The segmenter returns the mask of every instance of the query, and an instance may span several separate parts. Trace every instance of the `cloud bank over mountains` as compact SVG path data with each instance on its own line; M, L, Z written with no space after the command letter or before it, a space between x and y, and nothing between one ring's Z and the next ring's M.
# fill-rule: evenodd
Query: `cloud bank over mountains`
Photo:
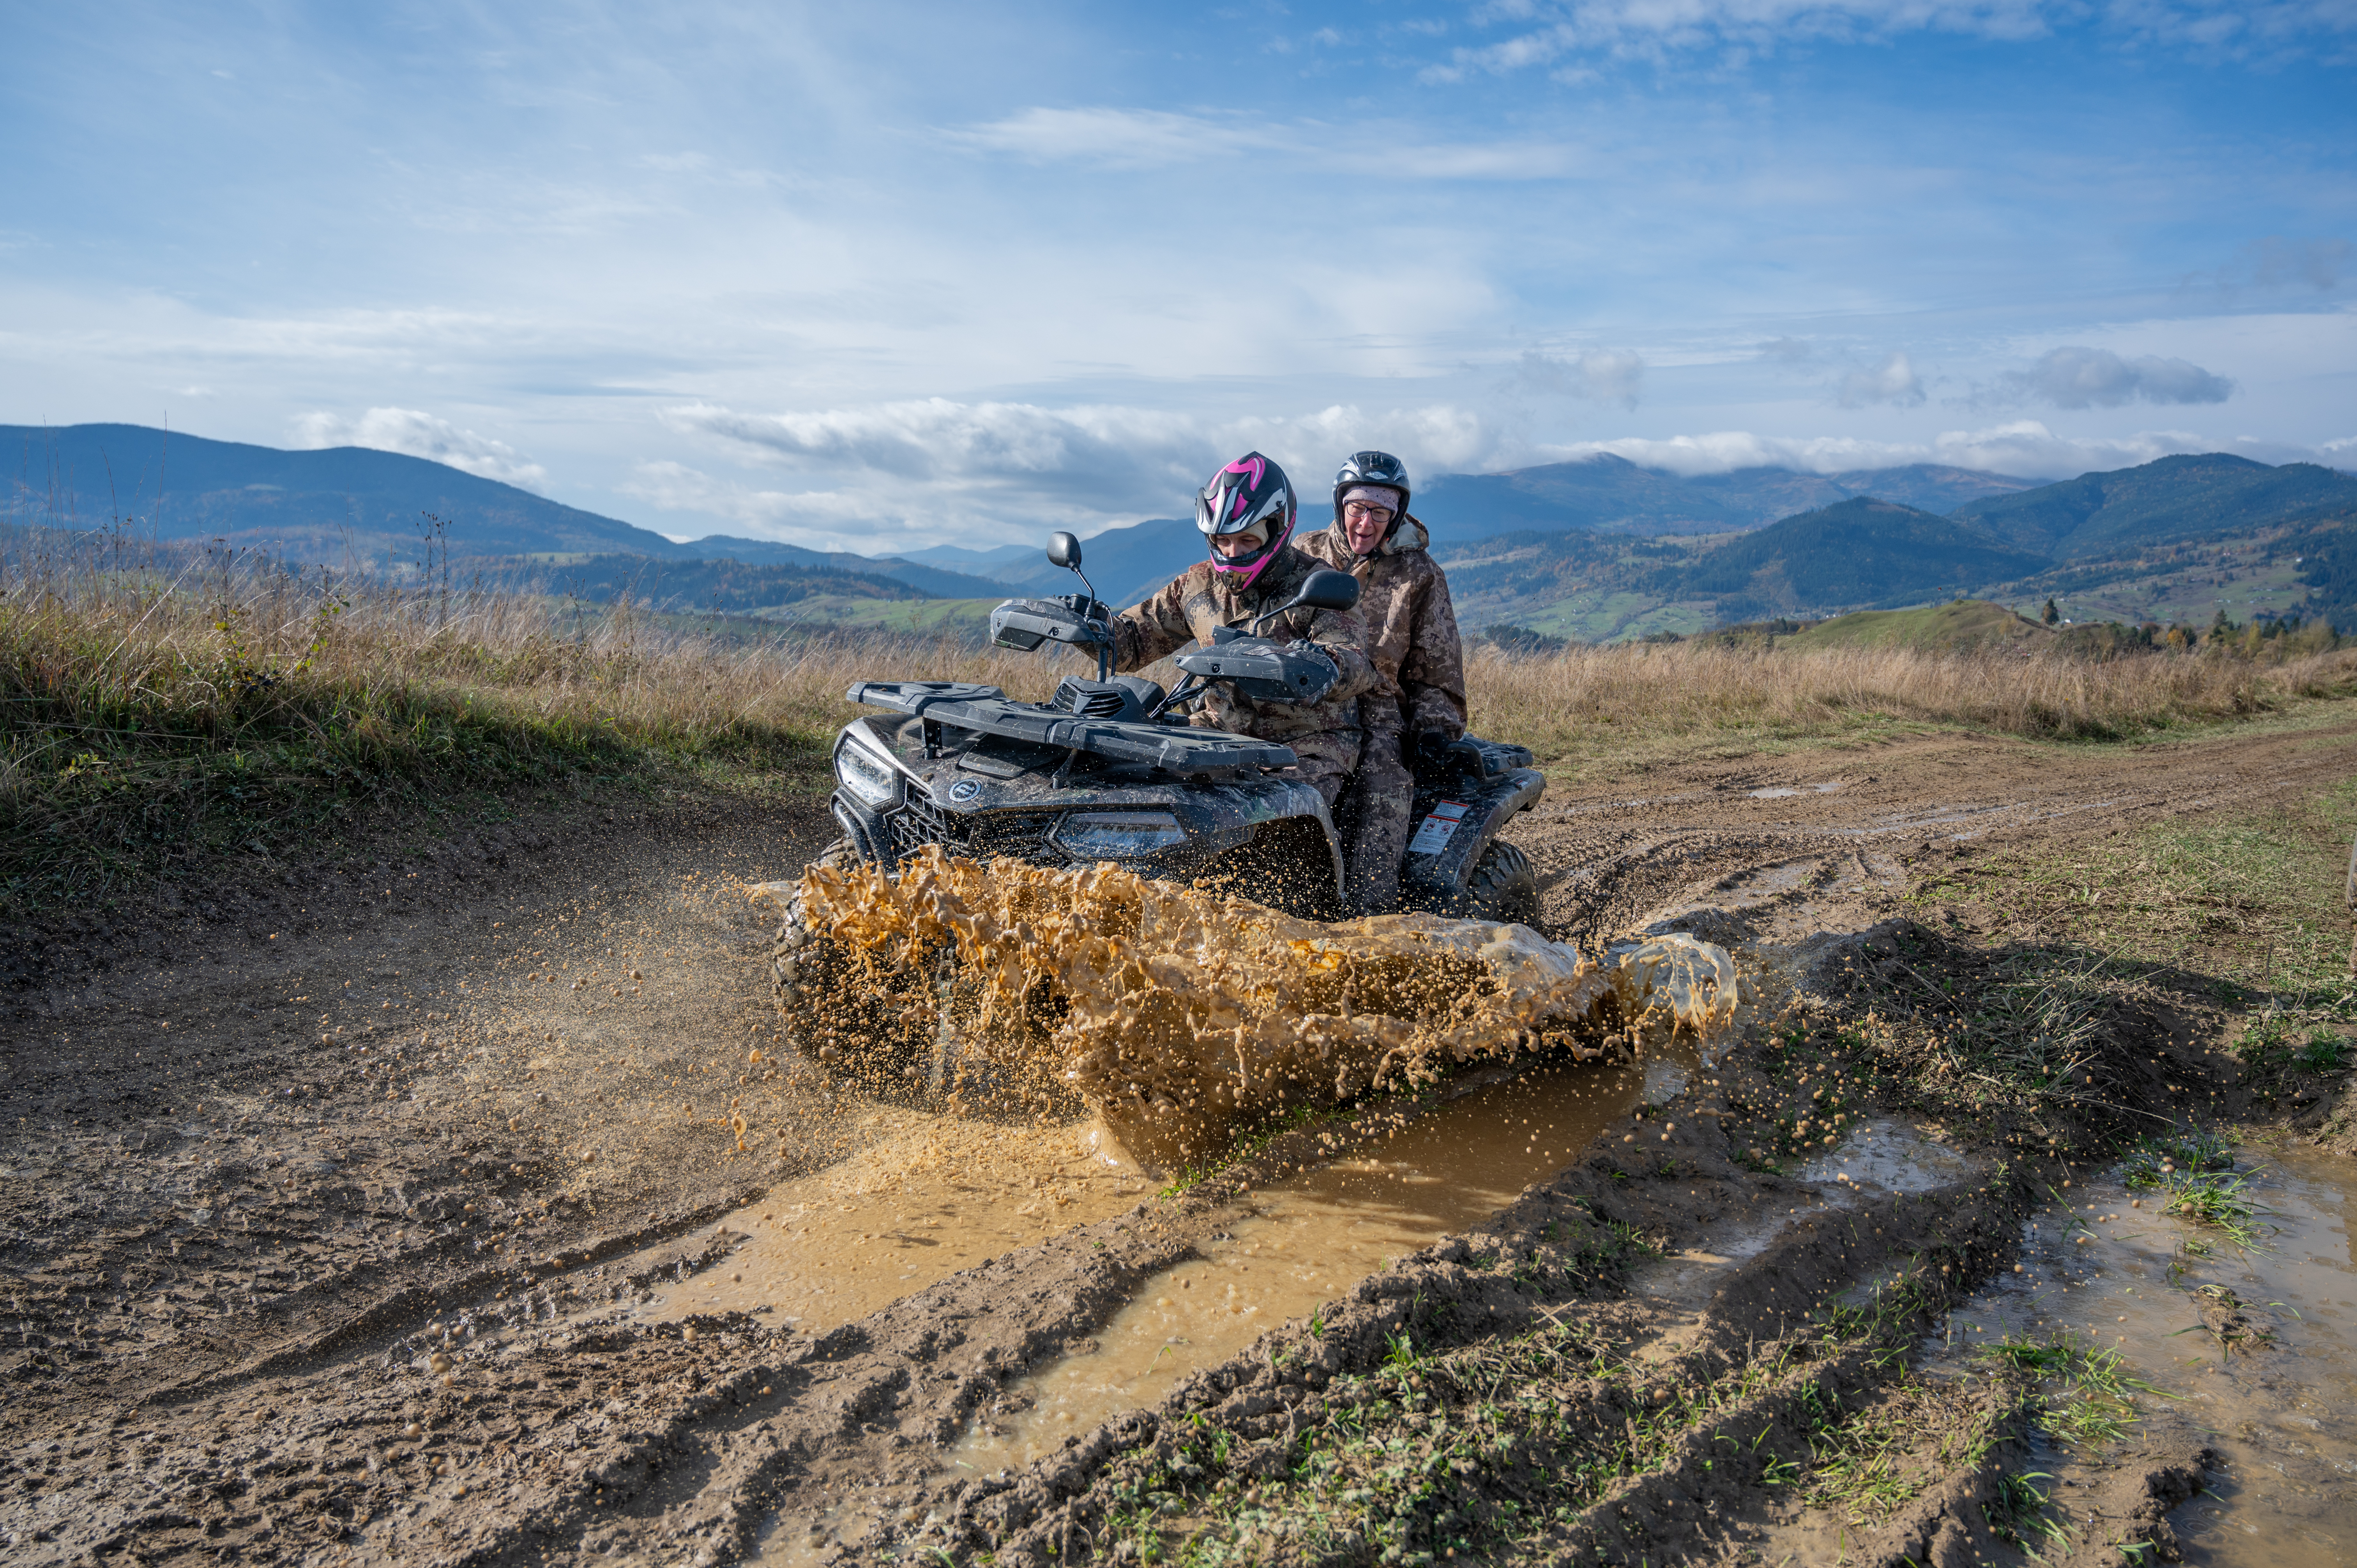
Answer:
M291 445L299 449L359 446L434 460L474 475L539 492L544 489L548 475L544 466L522 459L510 445L461 428L442 418L418 410L375 406L353 420L325 411L306 412L291 421Z
M2147 355L2126 359L2107 349L2065 346L2047 352L2029 370L2007 372L1999 379L2002 389L2017 402L2040 401L2061 409L2115 408L2136 402L2158 404L2205 404L2224 403L2234 392L2234 383L2185 360Z
M1824 474L1928 462L2049 480L2140 464L2169 454L2225 450L2269 462L2346 458L2272 442L2214 438L2186 431L2145 431L2101 440L2061 435L2036 419L1940 433L1926 441L1880 441L1850 436L1780 437L1742 431L1557 443L1534 442L1468 408L1437 405L1386 414L1340 404L1297 416L1217 421L1134 406L1072 409L931 399L894 404L764 415L699 404L670 410L668 421L786 478L746 485L677 461L641 466L629 493L672 510L710 512L741 527L842 535L866 529L880 542L927 542L985 526L1026 539L1060 526L1086 532L1146 517L1184 515L1195 489L1222 462L1249 448L1275 456L1314 512L1342 455L1371 445L1400 454L1416 474L1492 470L1609 456L1686 478L1768 466Z

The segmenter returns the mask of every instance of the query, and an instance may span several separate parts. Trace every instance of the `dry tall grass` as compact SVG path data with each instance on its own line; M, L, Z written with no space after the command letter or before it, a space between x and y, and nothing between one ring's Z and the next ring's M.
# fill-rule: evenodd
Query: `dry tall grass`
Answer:
M288 569L253 556L199 551L124 564L113 543L0 531L0 901L75 896L105 880L105 866L146 868L287 833L352 797L404 796L432 803L452 786L646 777L648 768L705 766L742 777L797 769L814 779L819 746L855 710L842 695L855 678L980 681L1035 699L1084 662L909 637L764 635L744 624L686 626L620 605L587 610L514 592L433 591ZM1961 725L2033 736L2094 739L2137 736L2357 692L2357 652L2321 654L2262 667L2231 657L2153 654L2099 662L1887 650L1743 650L1685 643L1578 649L1538 659L1477 650L1468 668L1476 733L1523 741L1549 761L1596 770L1703 746L1729 750L1905 725Z
M2228 655L2146 654L2098 662L1993 653L1939 654L1903 650L1727 648L1685 642L1572 649L1540 658L1520 658L1484 649L1469 658L1467 674L1475 733L1521 741L1552 761L1625 761L1654 749L1716 744L1734 748L1901 725L1955 726L2048 739L2118 740L2279 709L2294 699L2357 695L2357 650L2313 654L2263 667Z

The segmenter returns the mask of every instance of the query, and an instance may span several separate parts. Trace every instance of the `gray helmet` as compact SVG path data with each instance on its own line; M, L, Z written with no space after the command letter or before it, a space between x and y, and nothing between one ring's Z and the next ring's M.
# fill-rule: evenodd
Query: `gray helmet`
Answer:
M1395 532L1407 514L1411 493L1410 477L1403 462L1390 454L1372 450L1354 453L1340 468L1333 489L1334 517L1338 523L1341 518L1344 494L1349 489L1365 485L1386 487L1398 490L1400 499L1391 532Z

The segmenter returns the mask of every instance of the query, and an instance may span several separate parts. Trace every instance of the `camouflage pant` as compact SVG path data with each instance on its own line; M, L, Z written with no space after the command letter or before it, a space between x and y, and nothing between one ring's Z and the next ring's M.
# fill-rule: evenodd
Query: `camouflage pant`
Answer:
M1414 781L1403 760L1399 735L1371 730L1365 737L1358 769L1349 781L1339 825L1343 829L1348 899L1351 914L1390 913L1398 905L1400 871L1412 825Z
M1361 738L1358 731L1331 731L1287 737L1282 743L1293 749L1297 758L1294 775L1318 790L1332 811L1361 759Z

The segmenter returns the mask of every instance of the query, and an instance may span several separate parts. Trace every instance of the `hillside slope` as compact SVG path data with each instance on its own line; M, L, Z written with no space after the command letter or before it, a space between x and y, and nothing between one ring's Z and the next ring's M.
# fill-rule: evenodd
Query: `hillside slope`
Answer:
M425 513L441 518L451 555L579 558L615 554L675 562L713 558L894 577L937 597L966 597L993 595L995 584L936 566L719 535L680 544L659 533L426 459L359 446L295 451L199 437L137 425L94 424L55 428L0 425L0 510L20 523L91 529L121 520L127 532L164 539L220 539L304 561L396 569L421 559Z
M1509 533L1596 530L1648 535L1714 533L1760 527L1786 517L1865 496L1943 513L1964 502L2034 489L2038 481L1933 464L1823 475L1773 467L1754 467L1686 478L1643 468L1614 455L1589 458L1495 474L1437 476L1419 489L1415 509L1437 542L1453 542Z
M2014 548L1979 528L1896 503L1860 498L1796 516L1724 542L1691 563L1660 567L1650 583L1662 595L1712 597L1723 620L1749 620L1837 607L1882 607L1967 591L1976 584L2018 576L2046 564L2044 556Z
M2092 473L2029 491L1966 503L1953 513L2011 544L2066 560L2128 547L2143 548L2249 529L2254 526L2357 509L2357 479L2315 464L2297 463L2274 467L2224 453L2170 456L2123 470Z
M1910 609L1865 611L1839 616L1778 640L1780 645L1797 649L1831 648L1906 649L1932 652L1955 652L2007 645L2044 646L2052 643L2057 634L2039 622L2000 605L1975 598Z

